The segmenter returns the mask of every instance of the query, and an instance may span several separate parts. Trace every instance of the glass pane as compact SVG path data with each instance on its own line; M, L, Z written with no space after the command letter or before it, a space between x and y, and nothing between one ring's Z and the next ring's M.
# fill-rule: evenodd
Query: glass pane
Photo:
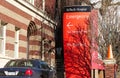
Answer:
M33 5L34 5L34 0L25 0L27 1Z

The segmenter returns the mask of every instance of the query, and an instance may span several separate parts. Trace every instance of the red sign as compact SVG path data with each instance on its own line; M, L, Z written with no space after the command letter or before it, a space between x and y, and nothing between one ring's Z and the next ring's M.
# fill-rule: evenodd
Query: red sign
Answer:
M64 13L63 16L63 40L64 56L64 60L65 72L66 78L91 78L90 73L91 75L91 58L90 49L89 32L89 22L90 8L89 6L77 6L72 7L65 7Z

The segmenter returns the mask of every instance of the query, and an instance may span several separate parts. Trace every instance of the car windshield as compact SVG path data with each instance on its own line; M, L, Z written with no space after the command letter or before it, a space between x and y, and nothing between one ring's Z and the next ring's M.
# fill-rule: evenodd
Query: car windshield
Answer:
M12 60L8 62L5 66L6 67L33 67L32 61L28 60Z

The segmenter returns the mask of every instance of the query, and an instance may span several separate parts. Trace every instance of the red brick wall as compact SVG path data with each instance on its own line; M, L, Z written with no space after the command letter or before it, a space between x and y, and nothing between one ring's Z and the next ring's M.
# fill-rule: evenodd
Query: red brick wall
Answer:
M42 5L42 0L35 0L34 4L37 9L42 9L43 8Z
M45 4L45 10L49 17L54 18L55 6L55 4L56 0L44 0L46 1ZM34 2L36 8L42 10L43 9L43 5L42 0L35 0L35 4Z
M105 66L105 78L114 78L114 73L115 75L114 70L115 72L114 64L108 64L106 65Z
M48 14L48 16L51 16L49 17L54 18L55 6L55 1L57 0L46 0L45 5L45 9Z

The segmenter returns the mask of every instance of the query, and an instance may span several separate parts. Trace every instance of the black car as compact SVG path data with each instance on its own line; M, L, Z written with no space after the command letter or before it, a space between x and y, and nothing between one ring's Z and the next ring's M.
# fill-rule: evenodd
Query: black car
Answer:
M4 68L0 68L0 78L54 78L54 71L49 67L47 63L38 59L14 59L16 60L11 60L6 64Z

